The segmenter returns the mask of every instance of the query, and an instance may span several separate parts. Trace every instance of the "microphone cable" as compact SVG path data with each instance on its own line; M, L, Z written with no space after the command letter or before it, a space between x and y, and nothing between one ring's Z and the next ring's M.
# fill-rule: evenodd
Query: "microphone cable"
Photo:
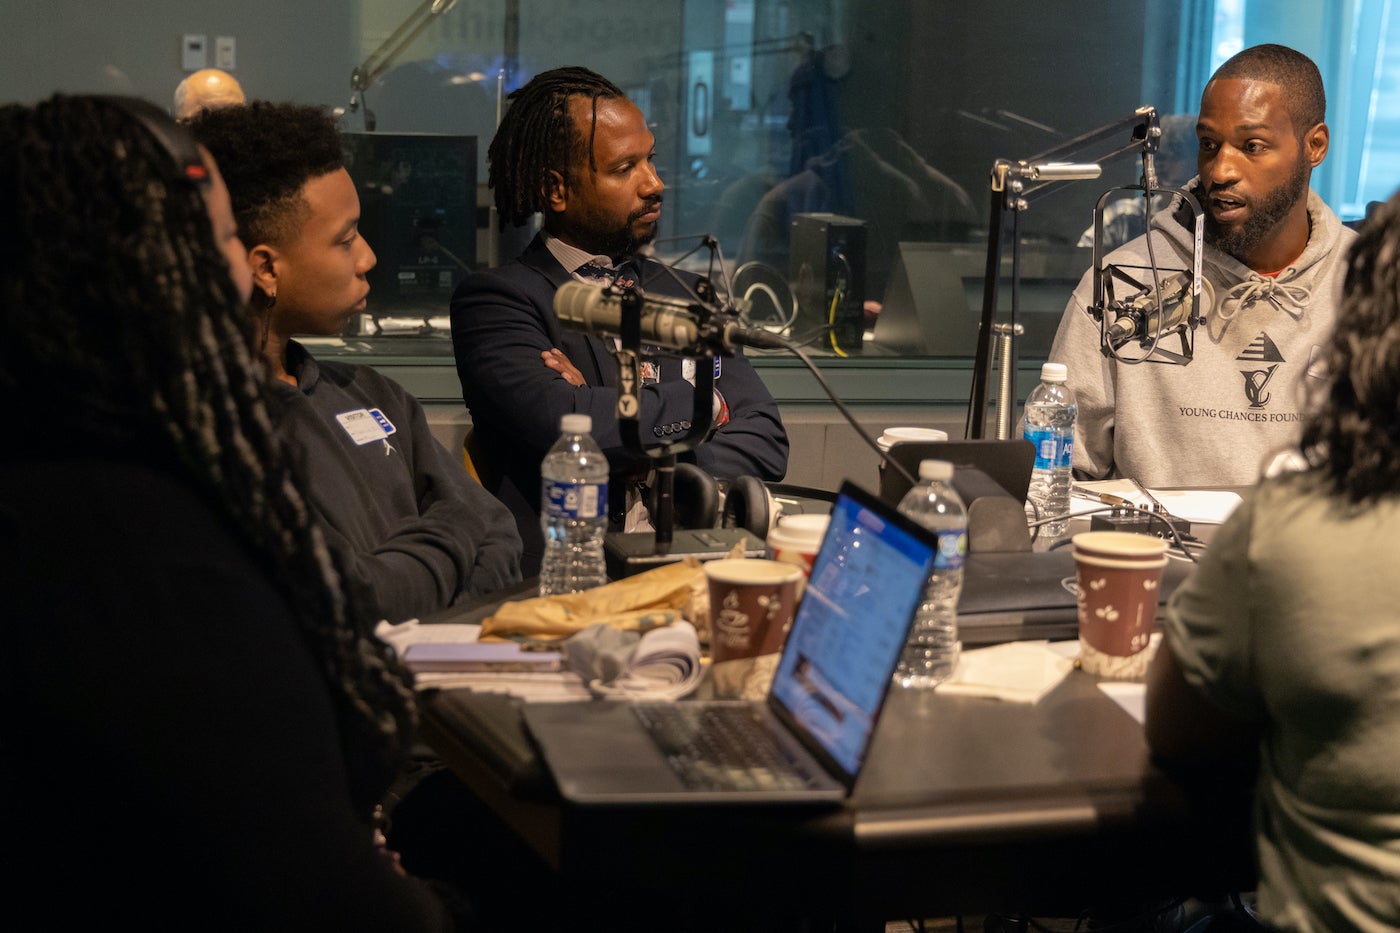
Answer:
M867 445L879 455L881 462L897 472L903 479L909 482L911 487L918 485L918 481L905 467L882 450L874 437L860 424L846 405L837 395L808 354L796 343L779 335L771 334L772 340L800 359L811 373L836 408Z
M1107 505L1076 513L1070 512L1055 515L1029 523L1030 527L1035 529L1038 536L1039 526L1068 518L1080 517L1107 512L1135 511L1159 522L1166 527L1178 551L1193 563L1198 561L1192 552L1191 547L1205 547L1204 542L1192 535L1182 536L1174 525L1152 509L1125 502L1117 505ZM1066 539L1051 546L1052 550L1069 545L1071 541ZM1189 543L1185 538L1191 538Z

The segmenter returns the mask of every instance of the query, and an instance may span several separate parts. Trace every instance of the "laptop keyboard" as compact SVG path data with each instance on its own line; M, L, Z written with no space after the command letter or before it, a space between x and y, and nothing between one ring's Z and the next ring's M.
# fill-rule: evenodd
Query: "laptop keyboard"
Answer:
M811 777L801 765L791 760L774 739L760 713L754 708L740 705L724 706L683 703L633 703L633 711L666 757L671 767L687 788L695 790L798 790L809 786Z

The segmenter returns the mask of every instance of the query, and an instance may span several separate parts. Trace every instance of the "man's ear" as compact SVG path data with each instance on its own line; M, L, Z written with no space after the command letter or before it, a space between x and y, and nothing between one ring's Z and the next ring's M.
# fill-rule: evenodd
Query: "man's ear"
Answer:
M1306 155L1311 167L1316 168L1324 159L1328 151L1330 143L1330 131L1325 123L1319 123L1306 132L1303 139Z
M254 284L266 294L270 296L275 296L277 292L277 281L276 262L280 255L276 247L266 244L260 244L248 250L248 262L252 271Z
M548 178L545 185L545 199L550 211L554 213L562 213L566 210L568 201L568 183L560 172L553 170L548 170Z

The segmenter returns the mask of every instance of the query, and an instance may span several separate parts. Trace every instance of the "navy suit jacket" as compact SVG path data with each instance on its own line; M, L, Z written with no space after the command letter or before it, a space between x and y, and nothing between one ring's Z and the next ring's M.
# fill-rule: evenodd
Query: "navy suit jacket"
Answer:
M592 416L594 438L605 451L615 477L634 472L645 458L624 448L616 415L618 371L608 344L603 339L561 328L552 306L557 287L573 279L537 236L519 258L498 268L471 274L458 286L451 303L451 325L456 363L465 403L471 414L476 446L484 459L482 480L512 511L525 546L522 569L527 576L537 572L543 545L539 522L540 462L558 436L561 415L577 412ZM788 443L776 402L743 354L721 359L721 373L715 384L730 408L731 420L695 450L679 456L721 480L751 475L763 480L780 481L787 469ZM643 389L639 426L643 438L662 437L689 422L694 408L694 388L682 378L680 357L659 356L661 381ZM587 385L576 388L542 363L541 352L557 346L582 374ZM660 294L679 294L679 286L652 261L641 265L640 286ZM617 483L609 494L614 507L622 504Z

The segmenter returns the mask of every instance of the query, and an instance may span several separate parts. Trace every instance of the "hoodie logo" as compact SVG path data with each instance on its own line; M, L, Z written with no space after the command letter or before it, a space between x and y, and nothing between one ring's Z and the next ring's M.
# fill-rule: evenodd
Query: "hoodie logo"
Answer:
M1244 391L1251 409L1260 409L1266 407L1272 395L1267 392L1267 387L1279 365L1285 361L1277 347L1264 331L1257 336L1235 359L1248 363L1268 363L1267 368L1252 370L1240 370L1244 380Z

